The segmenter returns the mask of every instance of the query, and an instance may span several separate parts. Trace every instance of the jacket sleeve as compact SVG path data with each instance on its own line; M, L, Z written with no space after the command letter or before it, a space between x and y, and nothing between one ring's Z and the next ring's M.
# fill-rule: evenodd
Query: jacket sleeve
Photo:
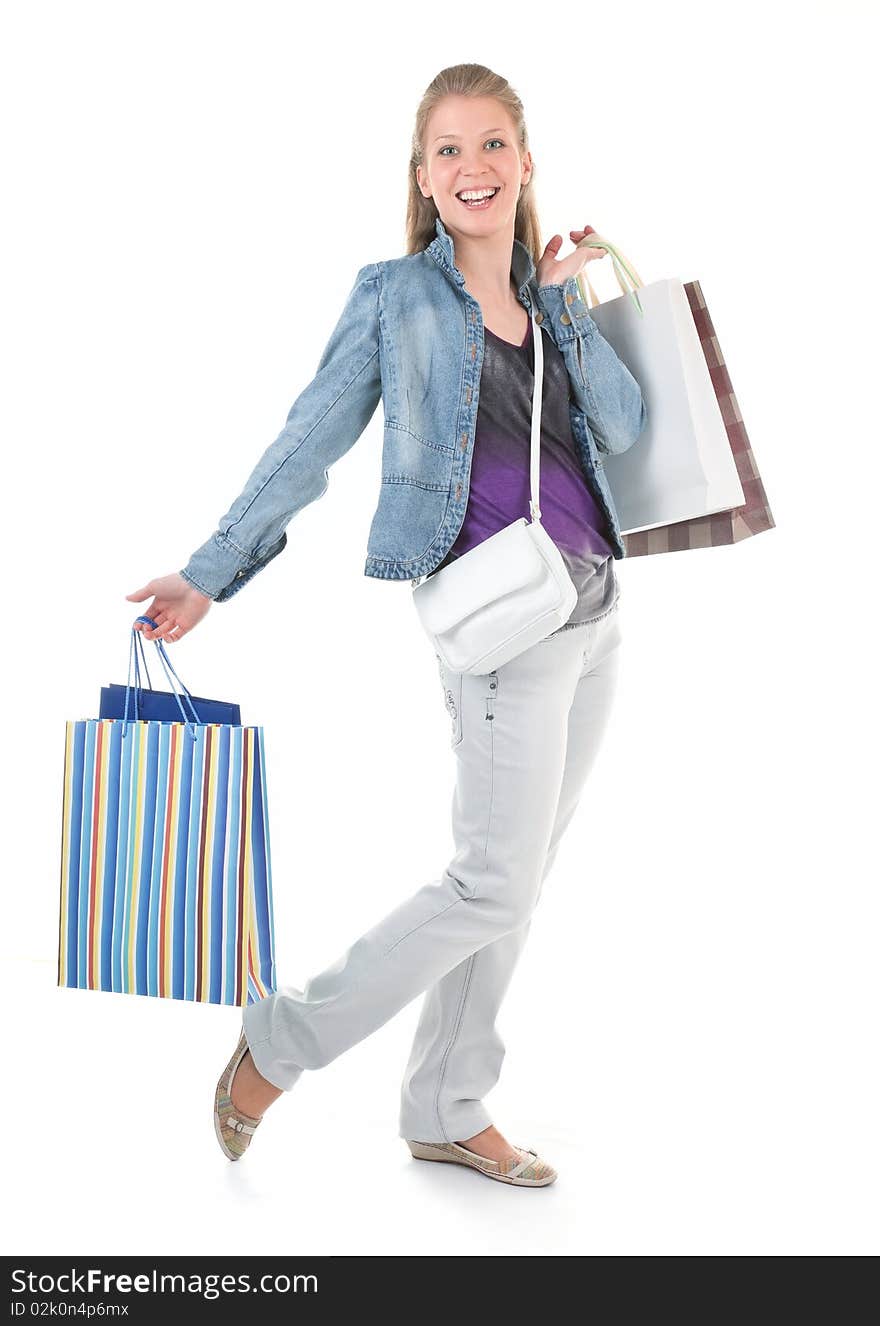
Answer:
M323 495L328 486L327 468L344 455L360 437L374 413L381 396L379 341L379 267L374 262L359 269L345 306L320 359L315 376L292 404L283 430L258 461L239 496L219 522L218 530L192 555L180 575L217 602L229 599L286 547L286 526L297 512Z
M633 445L647 425L647 414L640 387L608 341L603 337L581 296L576 277L570 277L562 284L553 284L537 287L536 296L540 311L550 320L554 337L564 356L577 406L585 416L599 450L608 454L624 452Z

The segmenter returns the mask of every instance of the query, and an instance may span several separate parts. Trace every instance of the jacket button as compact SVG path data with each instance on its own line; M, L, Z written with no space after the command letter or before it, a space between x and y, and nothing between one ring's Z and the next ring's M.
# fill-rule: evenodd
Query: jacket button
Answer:
M535 320L539 325L543 322L544 318L544 314L542 312L538 312L535 316Z
M560 322L564 325L570 325L571 321L569 314L563 313L560 317Z
M565 298L568 305L572 304L574 301L574 295L568 293Z

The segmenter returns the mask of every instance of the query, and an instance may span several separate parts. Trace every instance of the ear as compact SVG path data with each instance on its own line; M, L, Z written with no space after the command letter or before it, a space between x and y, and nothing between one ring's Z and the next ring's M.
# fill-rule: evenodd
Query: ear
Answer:
M427 185L425 178L425 173L420 163L416 168L416 177L420 190L425 198L431 198L431 192L425 192Z
M533 169L533 162L530 150L527 150L522 160L522 186L526 185L530 180Z

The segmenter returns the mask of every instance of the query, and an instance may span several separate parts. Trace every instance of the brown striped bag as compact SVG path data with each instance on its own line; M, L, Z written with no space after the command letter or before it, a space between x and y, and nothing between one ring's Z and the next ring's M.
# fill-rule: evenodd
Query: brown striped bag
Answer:
M618 455L602 455L603 471L615 502L627 557L729 544L773 528L775 524L718 339L699 281L662 280L646 286L627 259L608 241L592 231L580 244L605 249L611 257L622 296L600 303L587 276L588 298L580 274L577 285L594 321L643 389L648 415L646 431L629 450Z

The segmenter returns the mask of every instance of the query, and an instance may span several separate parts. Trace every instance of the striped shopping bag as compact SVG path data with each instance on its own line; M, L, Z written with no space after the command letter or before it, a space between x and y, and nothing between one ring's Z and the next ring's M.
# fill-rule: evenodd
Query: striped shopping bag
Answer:
M200 722L188 691L178 697L172 680L169 701L177 699L182 721L136 719L138 685L131 686L131 662L124 717L67 722L64 763L58 963L58 986L244 1006L273 992L276 984L270 846L263 727ZM156 642L161 662L178 681L160 639Z

